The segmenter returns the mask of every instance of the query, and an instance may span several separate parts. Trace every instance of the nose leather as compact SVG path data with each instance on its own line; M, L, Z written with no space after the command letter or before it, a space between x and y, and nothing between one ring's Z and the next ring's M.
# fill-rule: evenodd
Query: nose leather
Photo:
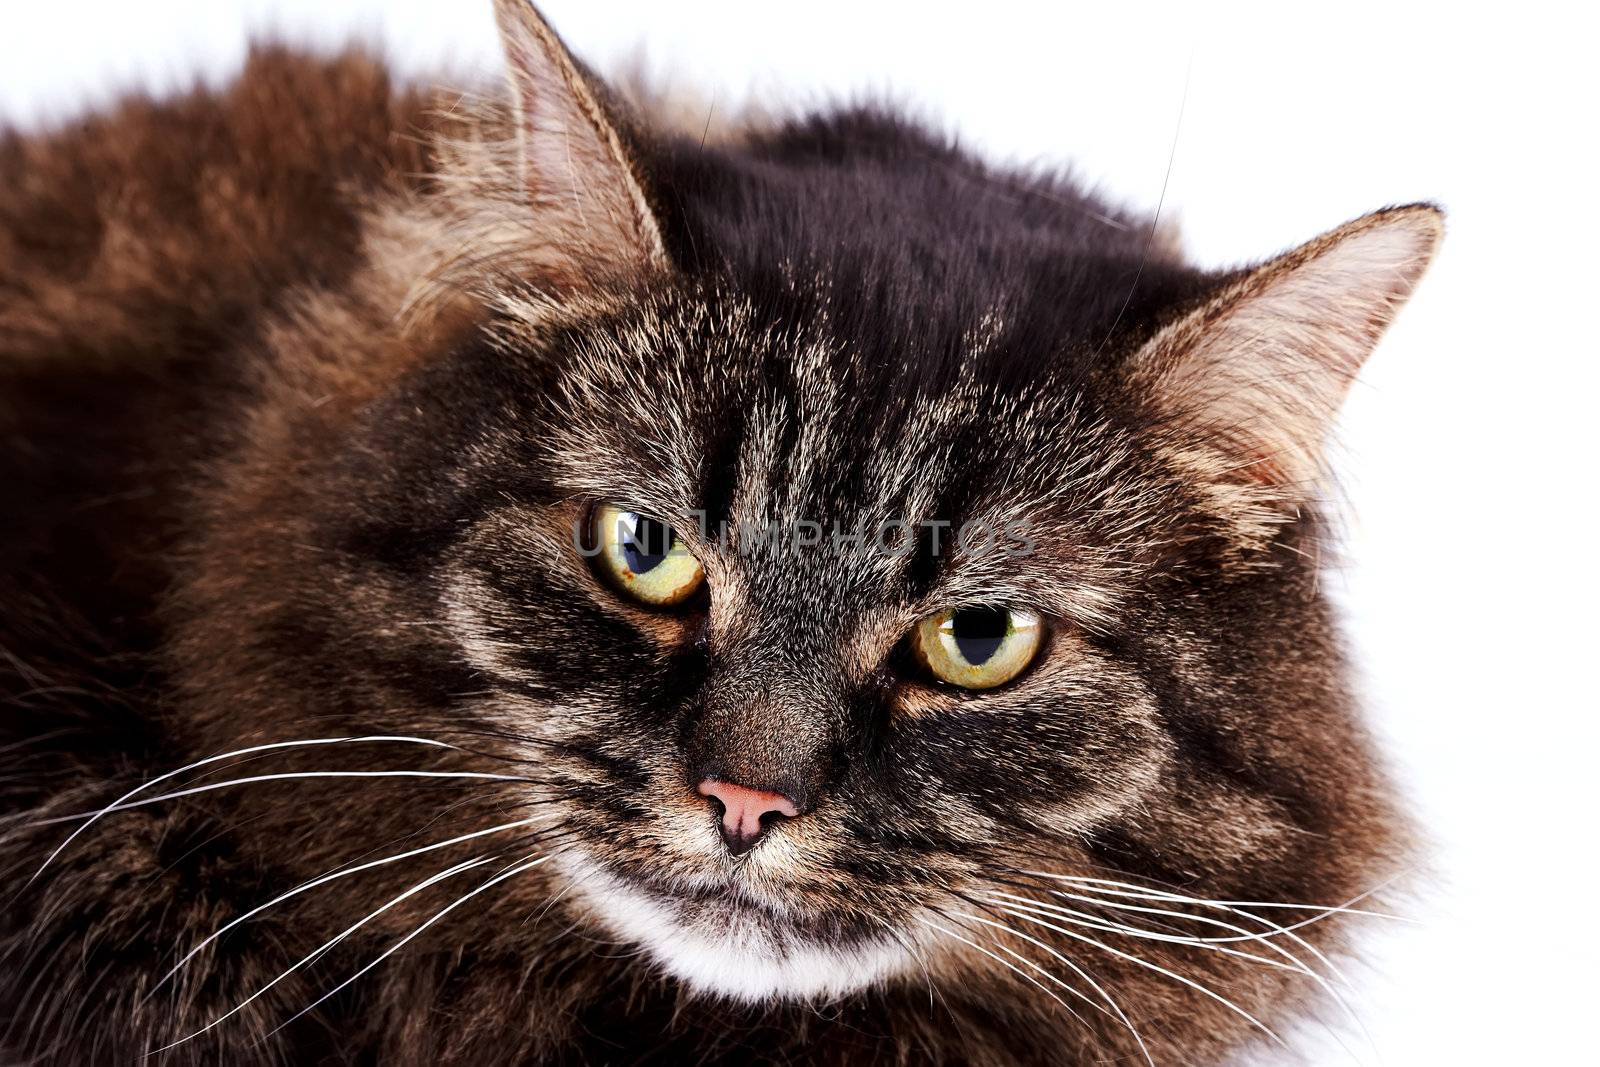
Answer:
M801 812L794 800L782 793L755 789L731 782L707 778L697 785L697 792L710 800L717 814L719 831L731 854L737 857L747 853L774 823L782 819L795 817Z

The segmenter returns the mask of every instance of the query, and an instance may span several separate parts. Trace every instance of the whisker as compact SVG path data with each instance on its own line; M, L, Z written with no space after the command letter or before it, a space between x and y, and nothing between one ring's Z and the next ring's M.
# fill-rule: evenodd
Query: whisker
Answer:
M996 948L1015 959L1103 1014L1110 1014L1106 1009L1083 993L1046 969L1035 961L1027 958L997 939L992 942ZM1038 945L1037 940L1026 937L1006 924L987 919L967 912L940 912L949 918L958 918L976 922ZM1087 1026L1087 1021L1069 1008L1074 1017Z
M279 742L254 746L212 756L165 773L130 790L102 809L66 838L23 885L23 890L31 885L74 840L103 816L133 797L158 784L193 770L225 760L260 752L291 748L336 744L389 742L406 743L449 749L454 747L446 743L424 738L401 735L364 735Z
M482 772L462 772L403 770L386 770L382 771L312 771L275 773L209 783L92 812L58 816L30 824L31 827L42 827L86 818L92 821L106 814L123 811L229 787L271 781L305 779L386 778L456 779L531 782L536 780L525 776Z
M955 1013L942 993L938 988L921 947L894 924L883 918L874 916L874 920L884 931L886 936L906 951L916 962L922 973L929 996L929 1009L933 1008L936 1002L943 1004L952 1021L956 1019Z
M1256 901L1230 901L1199 898L1124 882L1037 871L1024 871L1029 875L1079 883L1117 887L1098 891L1114 895L1161 899L1220 908L1259 908L1279 910L1312 911L1319 914L1284 928L1295 929L1312 923L1334 914L1345 914L1413 923L1418 921L1405 916L1354 908L1350 906L1378 893L1391 883L1392 879L1362 893L1339 905L1322 905Z
M1028 913L1002 907L1006 913L1054 930L1066 936L1086 943L1170 978L1198 991L1228 1008L1260 1030L1285 1049L1289 1048L1288 1044L1272 1029L1241 1007L1201 983L1137 956L1122 951L1095 939L1044 920Z
M270 1031L268 1036L275 1034L305 1015L350 985L380 964L453 910L497 884L542 864L553 858L559 853L550 853L531 860L526 857L460 897L435 913L405 936L355 973Z
M1220 919L1167 909L1123 903L1085 895L1053 890L1052 895L1088 902L1099 906L1142 913L1162 915L1219 927L1236 932L1238 937L1196 937L1191 943L1210 948L1220 942L1243 940L1256 940L1291 962L1296 970L1313 980L1336 1004L1361 1033L1368 1046L1377 1054L1377 1044L1366 1024L1346 999L1330 981L1295 955L1276 943L1274 936L1283 936L1307 952L1347 989L1353 988L1353 984L1330 958L1314 945L1288 928L1236 907L1228 907L1227 911L1266 926L1271 933L1256 933ZM1335 1031L1334 1039L1357 1059Z
M414 895L450 877L493 861L498 855L492 854L461 862L413 885L318 947L262 986L230 1010L199 1029L153 1051L147 1055L157 1055L206 1033L242 1010L300 968L314 961L370 921Z
M1269 921L1231 908L1226 910L1261 922L1269 928L1268 932L1256 932L1222 919L1164 908L1127 903L1096 896L1059 890L1050 890L1050 895L1112 909L1170 917L1233 931L1229 936L1193 935L1191 939L1198 943L1227 943L1243 941L1259 941L1270 945L1274 936L1286 932L1285 928Z
M1108 921L1079 910L1010 894L990 893L985 895L1001 901L1003 906L1024 907L1037 910L1087 928L1133 937L1200 948L1249 960L1263 965L1296 972L1311 977L1316 977L1315 973L1291 955L1295 963L1289 964L1252 953L1210 943L1203 939L1143 929L1129 924Z
M917 916L917 921L966 945L1000 963L1040 989L1071 1015L1087 1026L1087 1022L1063 1000L1047 987L1025 971L975 942L921 916Z
M1274 936L1282 936L1309 953L1331 973L1348 987L1352 984L1327 956L1313 944L1286 927L1236 907L1226 907L1226 911L1267 927L1268 933L1258 933L1220 919L1167 909L1124 903L1087 895L1050 890L1052 895L1091 903L1098 906L1142 913L1168 916L1234 931L1237 936L1219 937L1194 936L1195 944L1215 944L1247 940L1256 941L1294 961L1301 966L1308 966L1275 942Z
M530 825L542 819L558 817L558 813L546 812L531 817L468 833L323 875L281 894L233 919L193 947L151 987L143 999L151 997L196 955L238 926L282 902L336 880L368 870L394 863L450 846L519 827Z
M1262 924L1266 930L1252 930L1225 919L1166 908L1144 906L1103 899L1089 895L1052 891L1050 895L1081 902L1094 906L1169 918L1219 928L1231 932L1226 935L1191 934L1182 932L1174 924L1161 924L1161 930L1141 927L1118 918L1022 897L1014 899L1080 916L1089 921L1121 927L1155 938L1206 947L1214 947L1253 942L1294 962L1297 969L1309 967L1304 961L1277 943L1277 938L1282 937L1316 955L1318 962L1332 966L1313 945L1283 927L1251 914L1230 909L1225 912Z
M1154 1061L1140 1033L1123 1011L1120 1006L1100 984L1073 960L1043 942L1008 925L965 913L955 913L965 917L1000 929L1042 949L1065 964L1086 981L1112 1008L1109 1012L1075 988L1061 981L1046 971L1040 971L1045 975L1088 1003L1103 1014L1114 1014L1128 1030L1135 1040L1150 1067L1154 1067Z
M1018 906L1027 907L1081 926L1136 938L1185 945L1244 959L1266 966L1299 974L1309 979L1330 996L1376 1051L1376 1045L1362 1020L1330 981L1292 953L1272 941L1265 935L1247 933L1248 939L1261 940L1265 946L1290 961L1285 963L1251 953L1229 948L1214 942L1233 939L1206 938L1148 930L1125 923L1101 920L1082 911L1004 893L990 893L995 897L1018 902ZM1189 920L1212 923L1236 930L1243 928L1217 920L1160 909L1133 908L1140 911L1155 912ZM1343 976L1324 955L1306 942L1306 947L1337 976L1343 980ZM1336 1031L1330 1029L1333 1038L1354 1059L1358 1059ZM1114 907L1120 906L1109 902L1094 901ZM1297 941L1303 940L1291 935Z
M1194 897L1113 880L1029 872L1077 883L1087 891L1121 897L1198 905L1225 911L1267 928L1273 934L1281 935L1305 950L1349 987L1349 982L1335 964L1313 944L1293 932L1336 914L1349 914L1392 919L1407 922L1414 921L1404 917L1348 907L1380 891L1390 882L1384 882L1339 906L1274 904L1262 902L1227 902ZM1316 911L1315 915L1286 926L1279 924L1245 909L1252 906ZM1104 906L1143 910L1134 905L1122 905L1096 898L1095 902ZM1192 921L1209 921L1200 916L1186 915ZM1106 889L1099 886L1114 886L1120 889ZM1063 895L1058 891L1051 891L1056 895Z

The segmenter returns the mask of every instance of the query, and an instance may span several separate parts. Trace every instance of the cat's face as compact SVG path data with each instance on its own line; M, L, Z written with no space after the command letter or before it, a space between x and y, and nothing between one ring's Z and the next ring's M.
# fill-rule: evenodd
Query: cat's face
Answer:
M514 485L516 471L538 472L520 491L456 516L460 533L436 564L441 610L460 651L493 689L473 707L484 720L520 735L551 779L575 838L559 864L602 918L692 983L746 998L845 991L910 963L907 946L929 940L920 924L976 880L1032 868L1060 868L1076 842L1134 803L1160 777L1171 746L1146 675L1117 648L1179 519L1182 488L1111 419L1051 376L1003 385L968 373L912 394L891 385L906 369L828 331L763 321L738 293L673 292L634 302L602 320L556 330L520 326L512 299L496 345L475 347L444 366L458 381L523 371L547 375L538 394L511 399L455 452L468 458L453 481ZM704 575L679 604L654 606L618 581L606 554L590 556L592 516L607 505L671 524L687 557L655 565ZM920 623L958 608L1008 612L1012 636L965 649L975 665L1017 674L964 677L914 654ZM739 855L718 831L727 809L700 790L710 780L786 797L795 808ZM396 403L427 404L425 386Z

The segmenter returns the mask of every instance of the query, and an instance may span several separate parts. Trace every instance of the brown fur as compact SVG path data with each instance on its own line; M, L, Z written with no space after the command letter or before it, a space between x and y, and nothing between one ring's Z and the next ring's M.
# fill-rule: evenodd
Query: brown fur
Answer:
M451 542L432 586L329 536L382 492L361 463L410 417L403 390L451 389L426 376L486 328L511 374L537 375L564 332L624 318L613 342L579 352L572 418L549 430L562 484L608 494L631 469L582 421L584 388L628 418L627 368L692 334L682 294L636 291L668 266L628 142L649 134L612 125L603 100L581 96L608 150L583 165L619 183L598 193L608 232L569 230L558 190L545 213L519 211L522 110L441 119L443 97L392 85L381 63L359 52L323 59L262 47L232 86L161 102L134 99L66 128L0 142L0 449L10 529L0 543L1 646L15 775L1 789L14 816L0 849L14 897L0 925L0 1051L42 1063L125 1063L212 1020L423 875L391 866L296 900L211 949L150 1000L142 999L180 952L243 910L352 860L395 852L548 808L563 819L526 844L586 840L619 863L689 870L702 863L698 799L683 789L681 757L665 747L641 760L657 823L607 824L566 797L602 780L557 758L588 712L548 717L508 685L519 669L502 632L523 607L494 582L497 567L546 572L666 659L708 638L717 647L760 647L762 581L701 545L717 598L704 618L646 613L610 599L560 544L583 510L575 499L502 508ZM158 1057L172 1063L816 1062L974 1064L1141 1061L1130 1032L1051 983L1070 978L1039 945L1080 956L1074 942L995 911L987 890L1045 894L1053 883L1029 874L1048 840L1055 872L1128 880L1208 898L1339 904L1381 884L1407 838L1348 694L1335 626L1295 552L1309 498L1228 468L1240 439L1178 433L1205 403L1172 369L1240 293L1213 285L1168 319L1147 353L1145 401L1081 431L1115 445L1125 423L1148 419L1149 453L1118 453L1097 512L1037 509L1053 520L1055 580L988 572L988 587L1044 600L1065 620L1040 683L1105 700L1107 717L1072 757L1093 788L1033 814L1038 825L1003 828L980 804L955 797L933 818L952 840L986 840L987 854L922 856L923 877L875 898L809 856L849 855L842 805L796 822L761 891L825 902L830 923L938 898L973 946L933 935L916 945L922 968L832 1004L740 1006L694 995L637 958L590 901L547 866L458 910L315 1013L275 1029L471 886L454 882L409 899L215 1029ZM209 793L104 819L34 882L27 880L70 828L37 821L97 808L150 775L219 752L291 738L394 733L444 738L462 751L396 751L359 743L241 763L237 773L406 769L526 775L461 789L427 780L323 781ZM1136 1023L1157 1063L1214 1062L1253 1038L1251 1025L1204 994L1113 955L1095 955L1092 973ZM1108 944L1192 978L1274 1025L1320 996L1305 977L1226 954L1107 933ZM754 765L786 758L750 729L752 701L781 689L786 660L752 658L712 690L701 729ZM1222 594L1169 613L1143 605L1181 596L1174 545L1198 555L1219 538ZM867 684L904 627L889 613L848 641L849 684ZM908 683L889 702L906 721L960 714L964 697ZM732 310L722 322L732 354L775 342ZM1154 682L1118 658L1131 646L1160 647L1170 674ZM1070 417L1040 400L1017 432L1061 437ZM1301 931L1325 952L1343 953L1346 924L1336 917ZM666 467L649 487L668 510L687 471ZM1317 248L1238 284L1263 292ZM1177 708L1225 707L1220 734ZM912 620L946 594L939 587L896 608ZM800 712L778 748L826 727ZM665 384L648 395L654 418L676 402ZM801 706L774 698L761 723ZM412 663L448 663L419 682ZM452 849L423 874L470 857ZM1005 920L1039 943L982 924Z

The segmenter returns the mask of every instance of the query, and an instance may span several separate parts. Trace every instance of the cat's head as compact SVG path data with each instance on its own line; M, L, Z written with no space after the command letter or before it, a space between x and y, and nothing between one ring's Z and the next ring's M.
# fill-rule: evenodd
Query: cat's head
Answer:
M494 784L496 814L549 819L541 896L632 945L691 988L746 999L840 994L910 972L1003 974L978 922L999 919L1060 945L1051 889L1174 884L1199 897L1334 903L1377 879L1396 833L1317 586L1316 503L1324 439L1349 383L1432 256L1441 221L1427 205L1376 212L1254 268L1213 275L1184 266L1151 221L1112 210L1059 180L992 171L926 134L885 116L855 112L769 130L721 147L629 124L526 6L499 3L516 101L505 146L467 139L452 147L458 169L375 224L367 291L306 297L271 340L279 362L239 466L223 473L209 504L228 518L197 549L200 576L186 595L187 669L198 692L234 691L261 706L255 731L436 736L476 749L451 767L516 768L528 780ZM363 836L430 816L350 791L330 834ZM206 731L227 733L233 710L207 713Z

